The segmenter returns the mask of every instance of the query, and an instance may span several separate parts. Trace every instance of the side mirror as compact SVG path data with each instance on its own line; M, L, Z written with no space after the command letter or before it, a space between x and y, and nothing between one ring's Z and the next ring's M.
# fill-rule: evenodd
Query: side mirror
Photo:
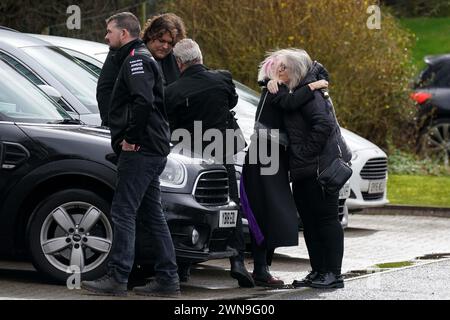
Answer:
M38 86L43 92L57 101L60 99L61 99L62 96L60 92L51 86L45 85L38 85Z

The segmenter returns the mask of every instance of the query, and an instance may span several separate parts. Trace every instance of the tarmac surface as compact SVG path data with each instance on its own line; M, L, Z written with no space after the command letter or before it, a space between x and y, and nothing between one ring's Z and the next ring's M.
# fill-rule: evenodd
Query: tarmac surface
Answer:
M258 287L250 289L239 288L237 282L229 276L229 260L214 260L194 266L190 282L183 284L181 300L218 300L273 299L416 299L449 299L450 285L450 270L448 261L427 266L422 265L430 260L417 260L416 258L434 254L445 258L447 253L450 258L450 219L441 217L369 215L357 214L349 217L349 227L345 232L345 250L342 273L346 273L346 288L332 292L320 292L311 289L303 290L288 289L276 290ZM66 286L49 283L28 263L22 262L0 261L0 299L49 300L103 300L111 298L91 295L79 290L69 290ZM299 237L299 246L277 249L271 269L272 273L289 284L295 279L303 278L310 269L308 256L301 231ZM375 274L362 279L353 277L381 270L375 265L385 263L404 263L409 261L417 267L408 269L389 273ZM113 298L115 300L134 300L149 299L131 294L126 298ZM252 260L249 255L246 259L246 266L250 272L253 267ZM395 275L405 273L403 280Z

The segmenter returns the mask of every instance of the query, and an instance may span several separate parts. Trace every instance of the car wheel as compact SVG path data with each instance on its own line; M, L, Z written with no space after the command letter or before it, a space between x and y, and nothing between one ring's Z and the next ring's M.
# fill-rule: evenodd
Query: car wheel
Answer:
M65 281L75 272L81 272L81 280L91 280L102 276L106 270L106 261L112 246L113 232L109 218L110 204L93 192L76 189L71 189L55 193L40 203L32 216L29 226L28 240L33 263L37 269L54 280Z
M450 162L450 119L442 118L444 119L438 119L433 121L430 126L429 126L422 131L418 143L418 148L420 153L425 156L436 159L448 166Z

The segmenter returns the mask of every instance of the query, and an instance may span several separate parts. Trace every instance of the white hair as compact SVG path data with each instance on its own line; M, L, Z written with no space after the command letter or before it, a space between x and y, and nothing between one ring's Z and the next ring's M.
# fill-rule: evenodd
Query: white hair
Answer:
M192 39L187 38L178 42L173 49L173 52L176 59L183 64L188 65L203 63L203 58L202 53L198 44Z
M292 90L297 87L306 76L314 63L306 51L302 49L284 49L268 53L266 58L260 65L258 77L258 81L262 81L266 79L275 79L277 76L276 71L282 62L284 63L288 71L290 81L288 85L289 89Z

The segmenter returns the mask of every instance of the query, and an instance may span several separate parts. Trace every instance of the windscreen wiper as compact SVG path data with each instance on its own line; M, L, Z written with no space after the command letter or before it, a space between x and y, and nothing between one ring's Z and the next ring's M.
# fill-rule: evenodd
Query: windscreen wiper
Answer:
M77 119L62 119L64 120L59 120L55 121L47 122L47 124L70 124L77 125L84 124L81 120Z

